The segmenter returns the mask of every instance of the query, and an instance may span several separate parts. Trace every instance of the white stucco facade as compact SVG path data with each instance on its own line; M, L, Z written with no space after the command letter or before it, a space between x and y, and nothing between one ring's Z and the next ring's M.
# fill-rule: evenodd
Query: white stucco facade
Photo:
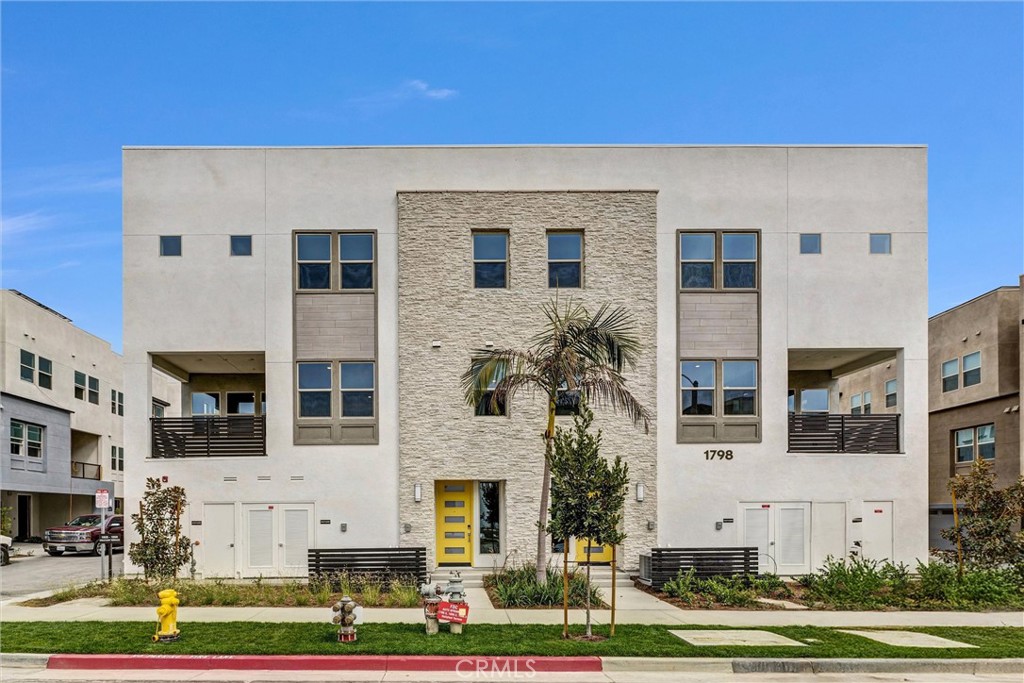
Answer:
M641 470L646 496L638 502L631 486L625 521L636 542L622 562L635 568L637 550L650 545L706 547L750 545L752 524L771 524L765 543L803 544L800 558L788 550L792 574L866 543L874 556L912 562L927 555L927 164L925 147L490 147L438 148L127 148L124 152L124 353L126 396L127 507L135 510L147 476L185 486L191 503L188 515L201 573L210 547L222 574L303 573L285 548L276 559L254 555L254 513L283 548L288 533L314 547L376 547L431 543L432 494L415 501L412 482L432 490L427 469L405 461L408 413L400 413L400 377L435 339L419 339L431 326L419 318L416 337L400 325L402 301L416 301L398 288L432 287L443 310L447 283L402 279L398 262L416 258L401 240L399 198L402 193L522 193L645 192L655 194L654 253L629 250L608 283L628 277L630 295L653 303L654 323L642 327L642 342L654 355L650 470ZM304 231L365 231L375 234L376 412L377 443L316 445L295 443L295 233ZM744 230L757 235L757 438L680 443L679 232ZM788 446L787 394L799 372L835 375L890 352L899 367L900 446L897 453L792 453ZM266 382L266 456L153 458L149 421L153 363L182 371L184 416L188 414L188 377L241 374ZM474 473L453 454L439 480L507 480L493 463ZM437 339L445 338L443 353L465 353L489 336L489 329L449 350L442 313L437 315ZM230 256L229 235L252 235L252 256ZM521 527L528 520L505 488L504 519ZM821 234L821 254L800 254L800 233ZM160 256L160 236L181 236L181 256ZM890 254L868 253L871 233L891 235ZM626 440L634 427L605 419L601 426ZM473 254L453 245L447 257L470 263ZM732 458L707 460L708 450L731 450ZM502 538L526 538L529 532L515 527ZM233 548L224 551L226 525L232 527ZM525 409L504 419L514 423L532 414ZM584 257L589 269L602 260L588 251ZM770 557L766 569L779 570L777 557ZM305 518L304 532L287 524ZM473 218L460 217L466 231Z

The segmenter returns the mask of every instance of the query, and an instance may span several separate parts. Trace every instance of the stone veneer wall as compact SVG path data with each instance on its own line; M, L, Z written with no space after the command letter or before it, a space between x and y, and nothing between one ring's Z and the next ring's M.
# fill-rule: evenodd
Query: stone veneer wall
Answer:
M627 306L635 317L643 344L639 366L627 374L631 391L655 414L656 388L656 192L398 192L400 503L401 522L412 526L402 537L402 545L426 545L429 563L435 563L435 514L433 481L453 479L500 480L505 482L504 554L517 550L518 560L534 559L542 473L545 414L543 400L520 394L510 406L509 416L476 417L463 398L459 380L468 365L471 351L493 341L494 347L524 347L546 322L540 307L556 293L547 287L546 233L550 230L579 230L584 232L584 289L560 291L559 298L575 297L593 310L603 303ZM639 553L655 545L657 532L646 527L656 519L657 504L655 418L648 434L608 408L595 407L595 426L604 429L603 453L607 457L621 456L629 463L631 484L625 507L625 530L628 536L619 559L623 567L637 567ZM510 259L508 289L473 289L472 230L508 230ZM644 503L637 503L634 492L637 481L646 484ZM413 502L413 484L422 483L422 503ZM560 425L571 425L571 418L559 418Z

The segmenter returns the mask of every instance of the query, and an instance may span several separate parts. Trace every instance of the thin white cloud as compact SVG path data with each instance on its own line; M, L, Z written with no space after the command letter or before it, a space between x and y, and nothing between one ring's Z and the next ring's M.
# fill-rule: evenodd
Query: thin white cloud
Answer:
M365 95L350 98L346 101L346 105L364 111L368 111L392 108L408 102L420 100L432 100L436 101L451 99L459 95L456 89L431 87L428 82L418 79L411 79L404 82L395 87L370 93Z
M121 179L118 171L112 170L108 164L86 163L82 164L63 164L47 167L16 169L4 169L4 195L9 198L33 197L56 194L87 194L117 191L121 188Z
M425 81L419 80L411 80L403 84L402 89L408 89L414 94L418 94L429 99L435 99L440 100L452 98L458 95L458 91L453 89L443 88L432 88Z
M57 221L56 215L40 211L34 211L26 213L0 217L0 235L5 239L18 235L23 235L47 229L55 225Z

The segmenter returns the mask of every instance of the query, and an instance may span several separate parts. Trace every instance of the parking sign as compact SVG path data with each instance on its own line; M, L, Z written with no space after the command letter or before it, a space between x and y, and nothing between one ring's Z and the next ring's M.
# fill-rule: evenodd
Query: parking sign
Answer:
M104 510L110 507L110 498L108 489L97 489L95 496L95 507Z

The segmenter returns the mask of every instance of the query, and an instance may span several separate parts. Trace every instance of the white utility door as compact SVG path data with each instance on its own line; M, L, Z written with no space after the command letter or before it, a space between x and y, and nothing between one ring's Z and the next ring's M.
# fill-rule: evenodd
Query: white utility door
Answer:
M804 574L809 572L810 546L810 524L809 503L803 502L790 503L761 502L757 503L740 503L742 524L741 536L744 546L758 547L758 558L759 572L769 572L785 575Z
M822 503L814 502L811 507L812 511L812 568L820 568L829 556L838 560L844 559L848 554L849 546L847 542L846 509L846 502L826 502Z
M864 501L863 505L862 526L862 555L867 559L882 561L893 559L893 501Z
M307 552L310 546L313 535L311 505L283 505L279 507L281 515L280 520L281 528L279 536L280 564L281 574L289 576L304 576L308 574Z
M285 577L307 576L307 551L313 543L314 534L313 523L313 506L309 504L261 504L243 506L246 546L243 553L244 559L243 576L248 577L264 576Z
M245 576L249 577L258 576L269 576L276 575L276 531L274 506L262 505L246 505L244 509L244 519L246 526Z
M204 561L202 571L204 578L218 577L227 578L235 578L235 506L232 502L225 504L205 504L203 512L203 557Z

